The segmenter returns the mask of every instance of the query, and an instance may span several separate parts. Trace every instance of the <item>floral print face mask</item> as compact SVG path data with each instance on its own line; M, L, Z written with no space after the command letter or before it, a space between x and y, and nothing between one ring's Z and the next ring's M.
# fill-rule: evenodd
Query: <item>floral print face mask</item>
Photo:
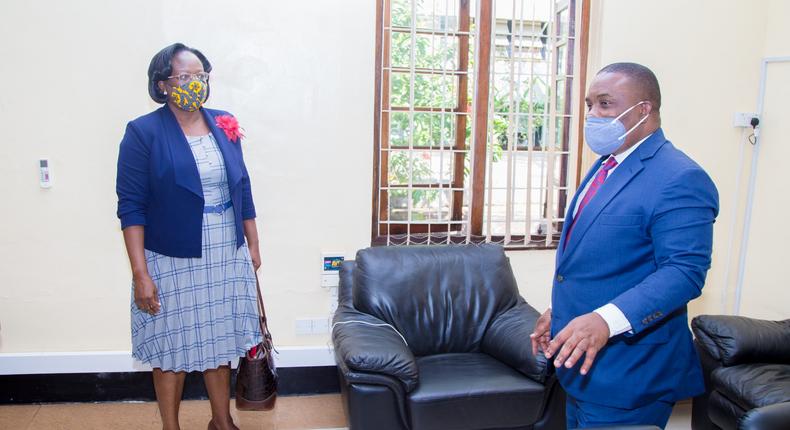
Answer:
M172 88L169 94L170 100L179 108L186 111L193 112L197 110L202 106L206 99L208 89L207 84L198 80L193 80L189 82Z

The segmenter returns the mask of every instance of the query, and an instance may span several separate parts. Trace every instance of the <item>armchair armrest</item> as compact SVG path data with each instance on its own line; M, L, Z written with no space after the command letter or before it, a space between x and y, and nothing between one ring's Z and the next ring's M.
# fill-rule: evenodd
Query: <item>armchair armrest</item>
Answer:
M741 430L782 430L787 428L788 423L790 423L790 402L783 402L750 410L745 415L741 417L738 427Z
M517 305L495 318L484 335L481 346L482 351L494 357L532 379L541 383L545 383L550 371L546 359L543 355L533 356L531 348L530 335L533 331L540 314L522 299Z
M760 362L769 363L790 363L790 320L778 321L768 321L738 316L716 315L701 315L692 320L692 330L699 343L711 356L719 361L725 366L731 366L739 364Z
M339 368L347 374L351 371L376 373L392 377L401 382L407 393L411 391L418 385L418 368L413 354L399 333L391 326L377 318L345 306L338 309L333 322L332 337Z

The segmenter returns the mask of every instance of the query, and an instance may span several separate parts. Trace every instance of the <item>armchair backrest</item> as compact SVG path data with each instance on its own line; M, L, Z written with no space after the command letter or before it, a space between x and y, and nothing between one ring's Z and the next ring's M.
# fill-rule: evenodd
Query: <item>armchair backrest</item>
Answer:
M374 316L392 325L403 335L414 355L421 356L453 352L476 352L492 318L516 305L519 299L518 289L508 259L499 245L451 245L447 246L398 246L367 248L357 252L354 269L344 268L343 274L354 279L350 298L355 309Z
M779 321L771 321L731 315L701 315L694 318L690 324L698 344L712 357L724 366L731 366L747 363L763 363L790 364L790 319Z

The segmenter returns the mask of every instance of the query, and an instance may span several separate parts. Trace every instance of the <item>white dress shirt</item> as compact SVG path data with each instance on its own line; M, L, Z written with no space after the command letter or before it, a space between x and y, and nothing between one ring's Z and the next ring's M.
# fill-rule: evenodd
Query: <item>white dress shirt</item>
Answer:
M621 310L615 304L609 303L593 311L601 316L608 326L611 337L633 330L631 324ZM625 151L617 155L612 155L609 157L614 157L618 164L608 171L607 179L612 175L619 165L643 143L647 139L652 135L652 133L641 140ZM573 214L575 219L581 201L588 191L593 180L589 180L585 186L582 192L577 199ZM606 160L604 160L598 170L602 167Z

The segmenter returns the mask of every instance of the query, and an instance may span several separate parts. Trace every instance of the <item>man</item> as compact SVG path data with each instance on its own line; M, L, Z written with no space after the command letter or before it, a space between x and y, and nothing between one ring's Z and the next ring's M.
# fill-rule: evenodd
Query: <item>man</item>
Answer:
M568 429L616 424L650 424L665 427L675 402L704 392L701 370L688 328L686 304L700 295L710 263L713 224L718 211L718 195L714 184L703 169L666 139L660 126L661 97L657 77L646 67L632 63L617 63L604 67L591 82L586 99L588 110L584 133L587 145L601 157L584 179L568 209L557 253L551 307L540 318L531 337L534 354L540 347L547 358L553 357L559 381L568 394L567 409Z

